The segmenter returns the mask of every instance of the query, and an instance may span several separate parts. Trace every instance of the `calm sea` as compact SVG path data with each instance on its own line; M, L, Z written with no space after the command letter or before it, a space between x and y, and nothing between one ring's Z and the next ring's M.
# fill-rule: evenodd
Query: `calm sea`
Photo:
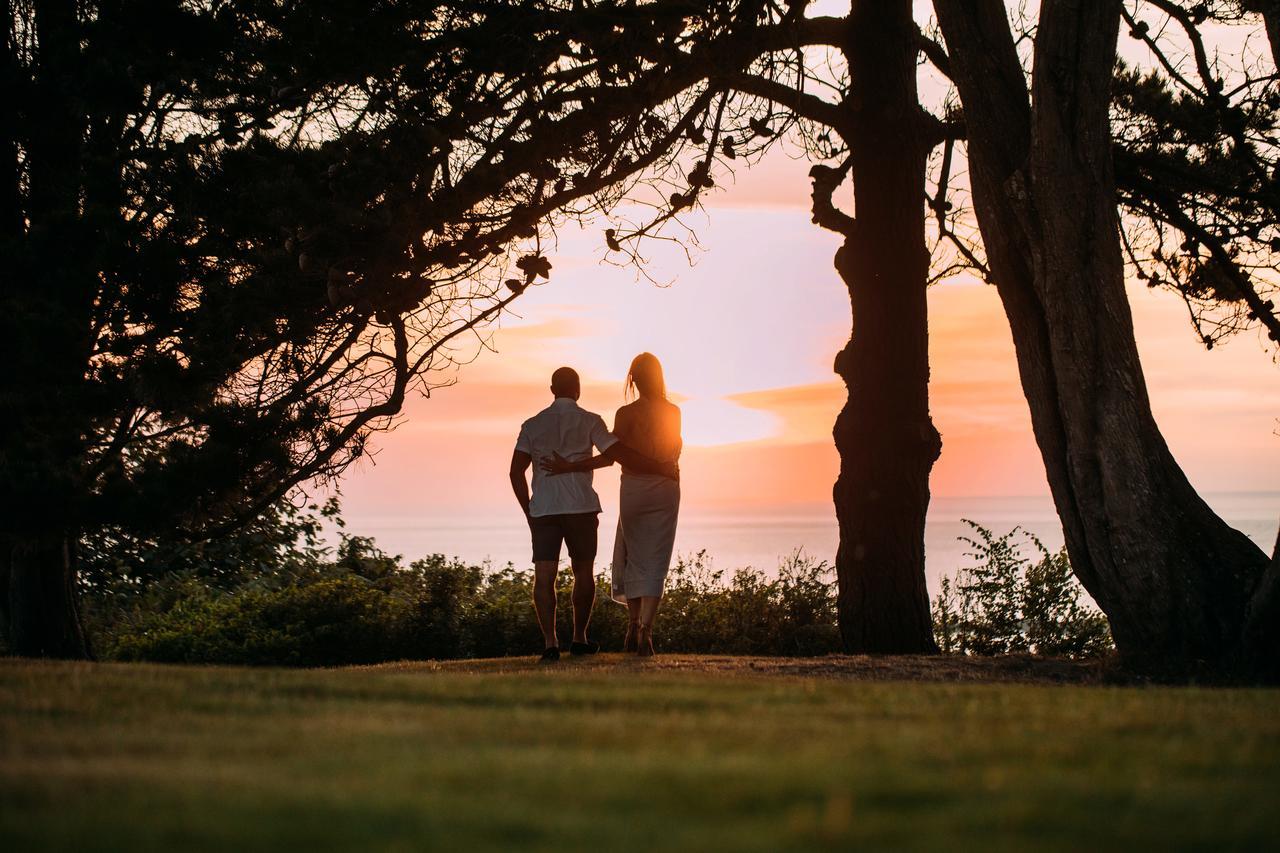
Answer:
M837 542L834 512L828 504L788 508L784 511L704 515L692 510L682 515L676 542L677 553L688 555L705 549L716 568L728 570L748 566L773 573L781 559L800 549L815 559L833 561ZM528 531L513 506L511 515L491 523L481 523L474 518L357 516L347 517L348 531L375 538L381 548L411 560L430 553L442 553L469 561L526 566L529 559ZM1001 534L1018 526L1040 538L1052 551L1063 545L1062 531L1048 496L1027 497L935 497L931 503L926 532L926 561L930 589L936 591L940 577L970 563L965 556L968 547L958 538L970 532L963 520L968 518ZM1270 553L1275 542L1280 511L1280 492L1208 493L1204 497L1219 514ZM599 566L605 566L613 545L615 519L606 512L601 521Z

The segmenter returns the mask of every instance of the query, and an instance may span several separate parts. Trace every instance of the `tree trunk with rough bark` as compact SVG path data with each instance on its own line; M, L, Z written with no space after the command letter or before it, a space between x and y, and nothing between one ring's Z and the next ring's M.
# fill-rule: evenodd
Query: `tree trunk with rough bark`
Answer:
M76 583L74 546L69 538L23 541L13 551L8 573L8 640L10 652L21 656L76 659L88 657L88 646L81 623Z
M849 391L832 433L842 462L833 494L841 536L836 563L839 584L838 611L844 648L853 653L935 653L924 568L924 527L929 498L928 477L942 445L928 409L927 287L929 258L925 240L925 169L929 146L916 90L916 31L909 0L854 0L849 19L848 59L855 100L848 134L857 218L848 225L834 264L850 292L854 333L834 365Z
M1195 492L1170 452L1152 416L1125 290L1108 116L1120 0L1046 0L1041 7L1030 100L1003 5L995 0L934 0L965 112L975 207L993 274L1013 332L1021 379L1074 570L1110 620L1118 650L1134 664L1183 671L1238 662L1250 600L1269 560L1248 538L1222 521Z
M9 550L4 595L7 646L14 654L81 658L89 655L77 604L75 537L83 496L81 462L85 439L81 432L86 416L85 370L91 347L91 317L97 278L99 223L91 219L97 199L85 189L85 85L88 74L82 53L82 26L74 0L44 0L33 8L38 48L35 87L26 114L30 122L26 167L30 182L25 222L12 223L13 233L5 232L6 245L13 245L10 273L0 284L0 338L13 343L14 352L0 380L0 397L7 406L0 443L0 502L7 508L0 524L0 542Z

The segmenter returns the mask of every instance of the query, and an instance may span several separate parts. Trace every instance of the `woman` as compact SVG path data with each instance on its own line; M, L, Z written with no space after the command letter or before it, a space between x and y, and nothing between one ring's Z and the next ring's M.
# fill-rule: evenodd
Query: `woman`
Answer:
M667 400L662 367L657 358L648 352L639 354L631 364L626 384L626 396L634 399L616 412L613 433L623 445L656 461L671 464L677 478L641 473L623 466L620 491L620 509L612 566L612 597L628 607L629 621L623 650L647 657L654 655L652 632L673 552L680 498L678 471L674 466L682 450L680 409ZM586 470L611 464L600 456L571 463L558 458L543 465L551 473Z

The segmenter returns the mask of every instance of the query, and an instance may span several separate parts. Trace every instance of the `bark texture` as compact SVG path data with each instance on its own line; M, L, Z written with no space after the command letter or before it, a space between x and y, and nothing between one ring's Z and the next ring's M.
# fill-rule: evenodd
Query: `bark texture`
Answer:
M929 145L916 90L917 40L909 0L854 0L849 18L848 56L854 100L846 138L850 148L857 216L843 229L846 238L834 262L849 291L853 318L852 338L836 359L835 369L847 385L848 397L832 432L842 463L833 494L841 536L837 557L839 621L845 650L854 653L935 653L924 568L924 527L929 498L928 477L942 445L928 411L928 348L926 292L929 258L925 240L925 168Z
M1248 538L1222 521L1195 492L1170 452L1152 416L1125 290L1108 116L1120 0L1045 0L1041 9L1029 99L1003 5L995 0L934 0L965 111L975 207L993 274L1013 332L1022 384L1075 572L1110 619L1118 650L1135 664L1182 669L1221 664L1238 657L1249 603L1269 560Z

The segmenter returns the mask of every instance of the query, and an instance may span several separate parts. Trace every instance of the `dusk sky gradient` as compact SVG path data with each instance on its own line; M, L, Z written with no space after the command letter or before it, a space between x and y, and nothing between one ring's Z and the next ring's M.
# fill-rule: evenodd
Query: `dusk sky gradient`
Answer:
M838 239L809 222L807 165L778 150L752 170L740 169L735 184L706 198L707 210L687 217L700 242L691 267L677 246L650 251L649 273L670 287L641 280L633 269L604 264L603 220L584 232L571 225L548 253L554 265L552 280L527 292L491 336L494 349L459 371L456 385L408 402L397 429L373 442L378 455L347 473L342 486L347 517L503 517L517 511L504 475L520 422L549 403L548 375L563 363L577 368L584 379L583 405L613 420L629 360L640 351L651 350L663 360L671 393L684 410L686 447L683 463L685 512L757 510L827 502L838 464L829 433L845 394L830 365L849 334L850 310L846 292L831 263ZM1272 490L1280 480L1280 386L1275 363L1252 331L1208 353L1198 344L1179 298L1137 285L1130 290L1138 339L1155 412L1166 438L1194 484L1204 492ZM1010 333L994 289L961 276L931 289L932 412L945 444L931 481L934 495L1044 495L1048 490L1017 376ZM616 495L616 472L596 475L607 512Z
M849 298L831 263L839 239L810 222L808 163L783 143L752 167L742 165L702 199L703 208L681 217L698 237L689 262L680 246L650 242L643 249L655 285L630 268L607 264L603 233L617 218L563 228L547 253L554 265L551 281L530 289L492 333L492 349L459 371L455 385L409 401L395 431L374 438L375 459L361 462L342 479L345 513L354 532L395 519L402 532L429 523L446 532L430 546L449 550L448 524L521 526L505 472L520 423L549 403L548 378L556 366L571 365L584 377L583 405L613 420L629 362L640 351L653 351L666 366L668 386L683 410L686 448L682 462L682 517L804 512L823 523L838 465L830 430L846 395L831 366L850 333ZM1276 528L1258 520L1280 516L1280 372L1258 333L1248 332L1209 352L1197 341L1180 298L1133 282L1130 290L1138 341L1154 410L1163 433L1193 483L1221 511L1224 492L1271 492L1250 509L1258 544L1269 548ZM930 483L937 497L1030 496L1045 522L1048 488L1017 376L1010 332L994 288L963 275L935 285L930 292L931 408L944 445ZM1225 56L1270 63L1257 27L1218 27L1212 35ZM947 96L946 82L922 65L921 100L938 114ZM595 476L607 517L616 511L617 471L608 468ZM1152 62L1141 42L1121 36L1120 56L1139 67ZM809 14L844 14L848 4L832 0ZM916 18L928 29L932 4L919 1ZM836 200L849 206L852 193L846 185Z

